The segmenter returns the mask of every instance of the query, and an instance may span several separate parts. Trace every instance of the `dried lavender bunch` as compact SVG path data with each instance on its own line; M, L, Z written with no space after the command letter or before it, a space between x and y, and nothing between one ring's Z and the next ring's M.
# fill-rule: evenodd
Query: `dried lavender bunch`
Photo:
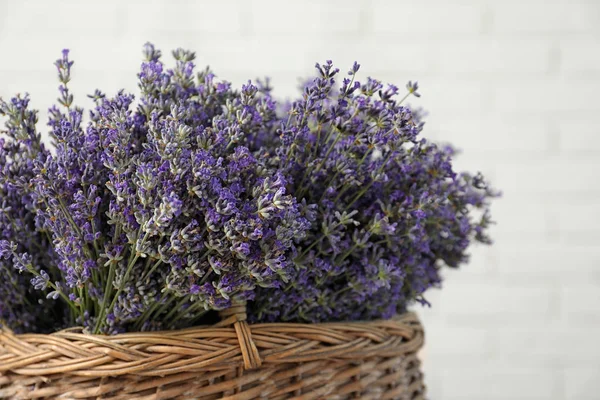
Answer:
M328 61L323 65L316 64L318 76L304 87L302 98L290 104L278 129L263 132L256 140L264 155L264 160L288 177L288 190L304 207L306 217L311 223L310 231L297 247L298 254L294 259L296 273L284 290L260 289L249 316L256 321L306 321L310 322L388 318L402 311L415 300L426 304L423 294L429 287L440 285L439 271L442 266L457 267L467 260L466 250L472 241L490 243L485 229L490 225L489 200L497 194L485 184L481 175L456 174L451 165L452 150L439 147L418 136L423 126L420 116L402 103L410 95L419 96L417 84L409 82L406 95L397 101L398 88L392 85L385 87L377 80L369 78L363 85L354 79L360 66L355 63L339 89L335 90L335 77L339 71Z
M51 257L27 270L33 274L40 264L50 273L41 273L36 286L53 299L68 304L70 324L82 325L89 331L114 333L123 331L183 327L195 323L208 311L226 308L234 302L253 299L256 287L278 287L287 282L293 270L290 258L295 254L294 241L302 238L308 225L294 199L286 193L287 179L280 172L261 163L247 147L248 138L275 120L274 104L257 96L257 88L249 82L236 92L225 82L218 81L209 69L194 75L194 53L179 49L173 52L177 65L169 70L161 63L161 53L148 43L144 49L146 59L139 74L140 98L137 108L133 109L133 96L122 92L111 98L98 91L92 97L97 105L90 113L90 123L84 126L82 109L73 105L73 97L68 88L72 64L66 50L56 63L60 82L60 107L51 108L49 126L55 152L36 159L32 167L36 232L47 232L51 238ZM36 252L32 249L19 249L28 257ZM14 144L27 145L21 138L14 137ZM5 242L7 249L15 246Z
M6 118L5 127L1 132L5 137L0 139L0 196L1 200L0 215L0 300L0 325L10 326L15 332L34 331L52 331L56 326L54 320L59 324L64 321L64 313L59 309L55 309L53 302L45 301L45 296L39 290L47 285L46 281L57 278L54 271L43 268L54 256L48 234L42 230L36 230L36 212L35 197L30 183L34 176L34 163L43 161L49 153L41 142L39 133L34 129L37 119L37 113L29 108L29 96L17 96L6 102L0 99L0 115Z
M369 78L364 85L354 80L359 67L356 63L338 90L334 84L338 70L329 62L317 66L318 76L304 87L303 96L278 112L268 83L246 84L234 91L229 83L218 80L209 69L194 73L194 53L180 49L174 50L175 68L166 68L157 49L147 43L138 82L141 94L136 106L132 95L121 91L111 98L99 91L90 96L96 103L84 124L84 110L76 106L69 88L72 64L67 50L56 63L60 84L59 106L51 107L49 122L52 152L44 146L36 129L37 113L28 109L28 97L15 97L10 103L0 102L0 114L6 117L6 139L0 143L2 209L0 213L0 324L19 331L47 331L76 324L92 332L108 333L184 327L203 322L208 311L223 309L236 302L249 301L250 318L256 321L292 320L309 322L390 317L415 301L426 302L422 293L440 283L439 269L444 265L456 267L467 260L466 250L472 241L488 243L489 201L497 194L485 184L481 175L456 174L451 167L452 149L439 147L419 137L423 125L420 114L401 104L410 95L419 96L417 84L408 83L406 97L396 101L398 89Z

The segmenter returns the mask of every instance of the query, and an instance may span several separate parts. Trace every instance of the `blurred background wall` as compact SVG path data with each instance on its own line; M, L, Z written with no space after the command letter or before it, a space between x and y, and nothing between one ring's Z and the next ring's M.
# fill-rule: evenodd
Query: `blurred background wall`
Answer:
M29 91L34 106L45 111L58 94L53 61L59 57L61 48L70 48L75 63L71 87L80 106L92 104L85 96L96 88L136 90L136 72L141 61L141 46L151 40L166 53L178 46L196 50L198 66L210 64L219 76L239 85L249 78L271 75L276 94L283 97L296 94L297 78L312 74L314 62L331 59L344 71L357 59L362 65L360 78L370 75L403 86L407 80L419 80L422 96L417 103L429 111L424 136L450 142L465 151L454 163L459 169L482 170L505 195L493 208L495 247L473 249L471 264L458 271L447 271L444 290L429 293L432 309L417 309L426 325L427 343L423 358L431 400L512 399L600 399L600 118L600 2L596 0L410 0L317 0L305 1L253 0L187 1L183 0L25 1L0 0L0 96Z

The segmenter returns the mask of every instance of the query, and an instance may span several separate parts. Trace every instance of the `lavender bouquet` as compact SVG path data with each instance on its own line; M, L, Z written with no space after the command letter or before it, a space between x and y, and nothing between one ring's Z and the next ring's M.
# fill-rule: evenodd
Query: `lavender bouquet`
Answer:
M408 83L405 97L397 100L398 88L370 78L363 85L354 79L360 66L356 63L338 87L334 81L339 71L329 62L317 66L318 76L306 84L299 100L280 104L273 99L268 81L249 82L237 91L207 69L194 73L194 52L174 50L175 67L165 68L159 51L148 43L144 48L145 60L138 75L139 99L122 91L110 97L99 91L90 96L96 104L85 123L83 109L76 106L69 90L72 64L66 50L56 63L60 84L59 105L50 108L49 133L53 143L46 147L36 127L38 113L30 109L28 96L17 96L9 102L0 101L0 114L6 118L1 147L0 325L20 331L47 332L77 324L94 333L181 328L210 321L212 312L246 301L252 321L323 321L389 318L415 301L426 303L422 293L441 282L439 271L443 265L457 267L467 260L466 250L472 241L488 243L489 200L497 194L486 185L481 175L456 174L451 167L452 149L439 147L419 137L423 124L420 114L402 103L410 95L419 96L417 84Z

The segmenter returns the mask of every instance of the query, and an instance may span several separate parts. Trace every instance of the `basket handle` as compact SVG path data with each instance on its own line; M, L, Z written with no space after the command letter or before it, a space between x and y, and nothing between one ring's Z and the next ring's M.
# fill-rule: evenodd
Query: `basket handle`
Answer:
M219 312L222 321L214 325L218 327L233 325L236 333L241 350L244 363L244 369L249 370L258 368L262 365L262 361L256 345L253 340L250 327L247 321L246 306L246 302L242 303L237 303L226 309Z

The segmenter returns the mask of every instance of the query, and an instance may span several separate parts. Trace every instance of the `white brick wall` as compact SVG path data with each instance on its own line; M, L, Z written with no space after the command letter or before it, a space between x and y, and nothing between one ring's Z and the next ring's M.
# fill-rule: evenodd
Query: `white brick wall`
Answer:
M75 64L73 88L78 100L88 106L85 96L97 87L105 89L123 87L134 90L142 43L150 39L165 51L181 46L196 50L199 64L210 64L219 75L239 84L258 75L272 75L278 96L293 95L297 77L311 73L314 62L331 58L343 69L357 59L363 66L362 78L370 74L401 85L408 80L419 80L423 96L418 103L430 112L424 135L455 144L465 151L454 163L461 168L478 169L490 176L506 196L492 209L499 224L494 228L497 244L491 248L475 247L471 264L458 271L447 271L444 290L430 293L433 309L418 309L426 325L428 344L422 355L432 400L508 399L589 400L600 398L600 124L600 3L596 0L424 0L420 1L376 0L291 1L265 0L187 1L183 0L87 1L0 0L0 96L29 91L34 105L44 111L57 94L52 63L63 47L71 48Z

